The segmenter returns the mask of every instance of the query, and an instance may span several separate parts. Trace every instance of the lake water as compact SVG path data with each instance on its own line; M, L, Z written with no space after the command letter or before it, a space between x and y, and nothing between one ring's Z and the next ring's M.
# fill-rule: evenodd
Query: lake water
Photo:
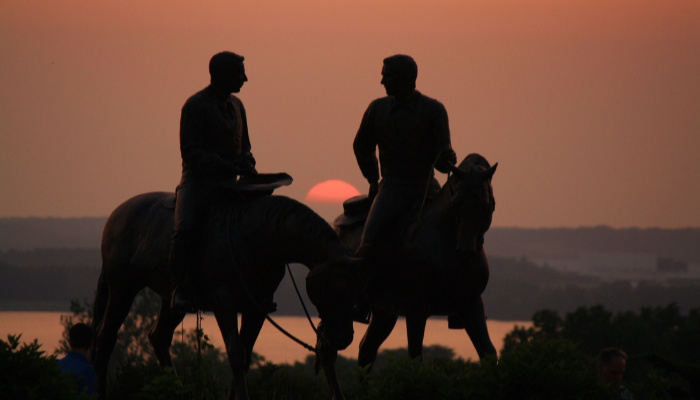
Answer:
M58 348L62 335L63 328L60 322L60 316L69 313L51 312L0 312L0 336L5 341L8 334L22 334L22 342L32 342L35 338L42 345L42 349L51 355ZM266 321L255 347L254 351L273 363L292 363L303 360L311 353L307 350L287 337ZM462 358L476 360L478 356L465 331L448 329L446 319L432 318L427 322L424 345L440 345L451 348ZM286 330L306 343L315 345L315 336L306 317L278 316L273 319ZM488 321L487 324L492 341L499 352L503 344L503 338L516 326L529 327L533 324L528 321ZM381 349L407 348L405 319L400 319L391 335L383 345ZM203 314L202 328L215 346L223 349L223 341L213 314ZM349 348L339 353L344 357L357 358L359 343L366 329L366 325L355 323L355 339ZM196 316L188 315L182 324L187 332L196 327ZM177 334L174 340L182 340ZM314 323L318 323L317 318Z

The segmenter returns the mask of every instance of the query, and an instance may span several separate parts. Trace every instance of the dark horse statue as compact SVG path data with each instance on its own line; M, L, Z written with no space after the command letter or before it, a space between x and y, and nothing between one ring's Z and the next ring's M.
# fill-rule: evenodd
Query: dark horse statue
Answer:
M245 377L250 364L253 347L269 311L274 308L273 295L285 273L285 263L302 263L310 269L307 286L320 318L318 342L330 347L343 349L353 341L352 294L344 287L357 274L354 259L327 222L306 206L290 198L266 194L240 200L241 192L235 189L232 195L222 196L212 207L202 232L198 268L200 292L198 298L200 308L213 312L224 340L233 375L229 399L248 400ZM97 371L100 396L105 396L107 366L116 341L118 331L129 312L133 300L139 291L148 286L163 299L157 319L148 336L161 366L173 366L169 350L175 329L185 315L169 309L170 275L168 267L168 256L173 226L174 193L154 192L139 195L128 200L115 209L106 222L101 245L103 264L96 295L93 325L97 334L92 357ZM334 397L343 398L338 386ZM238 312L241 316L240 331L238 325ZM314 285L322 286L314 291Z
M371 303L372 315L366 332L360 344L358 361L361 366L371 366L376 358L379 347L391 333L399 316L405 316L406 320L409 352L411 357L421 357L426 319L432 315L450 315L465 328L480 358L497 354L488 333L484 308L481 295L487 284L489 276L488 262L483 246L485 232L489 229L495 207L491 183L497 164L492 167L485 158L477 154L469 154L452 172L446 183L434 197L425 201L416 223L403 233L401 248L382 258L384 272L366 271L371 278L366 290ZM357 218L346 215L337 218L334 226L340 238L354 250L358 246L367 209ZM325 357L333 359L336 355L332 349L324 349ZM326 362L323 367L332 367L332 362ZM348 201L362 201L361 197Z

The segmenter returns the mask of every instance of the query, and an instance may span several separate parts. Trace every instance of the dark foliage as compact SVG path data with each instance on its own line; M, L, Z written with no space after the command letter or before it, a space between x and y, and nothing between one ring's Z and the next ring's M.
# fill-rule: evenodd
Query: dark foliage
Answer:
M673 303L663 307L644 307L638 313L630 311L614 313L601 306L581 307L561 318L554 310L542 310L534 314L532 328L518 328L507 335L504 341L503 354L533 341L561 340L576 344L583 354L592 359L604 347L619 347L629 354L625 378L628 387L642 399L695 399L700 398L700 332L700 309L693 309L686 315L682 315L678 306Z
M601 306L579 308L561 318L555 311L541 310L534 315L532 329L517 328L507 336L505 346L499 357L473 362L455 358L452 350L438 346L427 346L424 361L408 360L405 349L382 351L371 374L356 366L356 360L338 357L338 371L347 398L372 400L413 399L461 400L480 399L616 399L618 395L614 389L605 386L596 375L594 357L600 348L613 345L625 349L630 356L624 382L639 399L697 399L697 384L699 352L700 310L695 309L685 316L674 303L665 307L645 308L637 312L612 313ZM204 400L225 399L230 371L221 352L211 346L202 331L187 333L187 340L174 344L173 353L179 374L159 368L143 346L136 345L127 356L117 357L127 363L115 367L108 398L157 399L191 399ZM313 355L303 363L274 365L257 356L247 379L251 397L259 400L326 399L330 396L324 377L313 373ZM151 293L144 293L132 316L134 329L124 332L120 340L139 341L146 333L147 312L152 305ZM74 304L75 314L63 320L66 326L87 317L87 308ZM22 371L23 376L33 376L40 367L33 366ZM54 358L42 356L35 346L32 357L56 362Z
M9 335L6 342L0 338L0 393L3 399L10 400L43 400L47 399L62 400L86 400L92 398L84 394L77 392L77 382L70 374L62 372L55 356L46 356L40 345L37 341L27 344L21 344L21 335Z

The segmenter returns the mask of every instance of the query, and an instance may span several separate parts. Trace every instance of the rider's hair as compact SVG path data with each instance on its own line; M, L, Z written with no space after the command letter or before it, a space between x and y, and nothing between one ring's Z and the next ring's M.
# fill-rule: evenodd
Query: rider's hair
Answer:
M384 65L390 65L396 68L396 72L405 78L411 81L415 82L417 78L418 68L416 63L413 58L407 55L399 54L385 58L383 61Z
M597 360L597 364L604 366L608 366L614 357L620 357L625 360L627 360L627 354L622 350L618 348L610 347L611 348L606 348L601 351L598 355Z
M232 52L228 51L224 51L214 55L210 60L209 65L209 72L211 77L214 78L219 77L226 73L231 71L231 69L239 65L244 61L244 57Z

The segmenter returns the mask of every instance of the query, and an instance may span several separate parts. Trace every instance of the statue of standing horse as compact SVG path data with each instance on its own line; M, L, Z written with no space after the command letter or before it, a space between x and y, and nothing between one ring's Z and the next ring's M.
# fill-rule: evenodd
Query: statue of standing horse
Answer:
M344 349L353 340L352 313L352 296L345 288L355 274L354 259L327 222L303 204L287 197L265 194L241 200L241 192L235 189L232 196L222 196L212 208L202 233L198 267L199 307L213 312L222 334L232 371L230 399L248 400L245 379L254 345L269 310L274 307L273 295L285 273L285 263L302 263L310 269L307 286L313 291L315 285L321 285L312 298L321 319L318 341L333 348ZM149 339L161 366L173 366L169 351L174 331L186 314L172 311L169 304L171 274L168 268L168 255L173 227L173 193L154 192L139 195L128 200L115 209L106 222L101 245L103 263L95 302L93 323L96 333L93 361L98 374L98 385L101 398L105 397L107 366L116 341L118 331L129 312L133 299L143 288L148 287L160 295L162 302L155 326L150 330ZM342 399L338 385L332 388L334 398ZM238 312L241 316L240 331L237 316Z
M366 272L371 278L366 290L371 304L372 314L367 330L360 344L358 359L360 366L372 366L381 345L393 330L399 316L406 316L408 350L411 357L420 357L427 318L432 315L456 316L462 323L480 358L497 354L488 333L484 308L481 295L487 284L489 276L488 261L483 247L484 235L490 226L495 206L491 180L498 164L492 167L485 158L477 154L470 154L453 170L451 175L435 197L426 201L415 224L402 239L403 246L382 259L386 264L380 273ZM338 223L349 219L339 217L334 225L339 237L355 251L359 243L369 203L363 214L346 224ZM333 349L324 349L325 357L334 358ZM350 201L362 201L361 197Z

